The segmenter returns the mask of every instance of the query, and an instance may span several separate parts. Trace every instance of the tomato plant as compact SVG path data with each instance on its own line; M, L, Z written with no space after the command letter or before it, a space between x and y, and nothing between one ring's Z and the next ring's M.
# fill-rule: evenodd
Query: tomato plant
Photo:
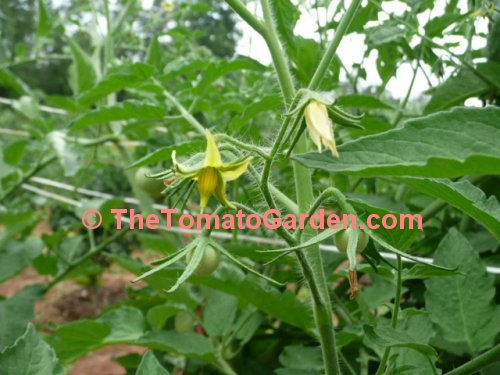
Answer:
M328 374L497 375L500 371L499 247L500 231L500 2L496 0L352 0L348 1L300 0L154 0L1 0L0 13L0 375L107 374ZM221 217L247 214L247 223L264 222L259 228L212 227ZM339 213L354 216L359 228L317 227ZM272 228L278 211L284 224ZM161 210L175 210L172 216L160 215Z

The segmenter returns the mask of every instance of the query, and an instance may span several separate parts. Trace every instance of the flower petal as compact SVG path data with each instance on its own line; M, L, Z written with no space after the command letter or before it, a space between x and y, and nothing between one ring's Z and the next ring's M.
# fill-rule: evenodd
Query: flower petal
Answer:
M322 139L323 143L331 152L333 156L339 157L339 154L337 150L336 145L335 138L334 138L330 140L328 140Z
M226 164L219 167L218 169L221 174L224 181L232 181L240 177L243 173L247 171L249 164L253 157L248 158L241 161L230 164Z
M201 200L200 205L202 212L207 205L212 195L215 193L218 186L223 184L222 178L219 172L216 168L212 167L203 167L198 176L198 188L200 195Z
M214 138L210 131L207 128L206 132L207 144L204 164L205 168L207 166L217 167L222 165L222 161L219 150L216 143Z
M227 207L234 209L236 209L236 208L227 198L225 192L225 182L221 180L221 183L217 185L216 189L214 194L221 204Z
M196 176L200 170L201 169L190 169L184 165L180 163L177 162L176 155L176 151L174 150L171 155L172 160L174 168L176 174L184 178L192 178Z

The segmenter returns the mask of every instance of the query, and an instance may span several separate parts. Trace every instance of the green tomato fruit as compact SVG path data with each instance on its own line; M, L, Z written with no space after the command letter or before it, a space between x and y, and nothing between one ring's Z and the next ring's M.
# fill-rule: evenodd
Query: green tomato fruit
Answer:
M346 253L347 251L349 239L351 235L356 229L349 228L341 231L335 234L335 243L340 252ZM367 233L358 229L358 240L356 248L356 253L361 253L367 246L369 241L369 237Z
M160 197L162 192L165 188L165 186L161 180L157 180L146 176L152 173L150 169L146 167L140 167L135 174L135 179L136 183L139 187L141 189L153 198L157 198Z
M218 251L212 247L213 246L208 245L205 250L201 260L194 272L197 275L203 276L210 275L218 266L220 262L220 257ZM186 260L188 264L192 257L193 251L192 251L187 254Z
M177 332L187 332L192 331L194 326L195 320L191 313L190 313L186 311L179 311L175 316L174 323L174 327Z

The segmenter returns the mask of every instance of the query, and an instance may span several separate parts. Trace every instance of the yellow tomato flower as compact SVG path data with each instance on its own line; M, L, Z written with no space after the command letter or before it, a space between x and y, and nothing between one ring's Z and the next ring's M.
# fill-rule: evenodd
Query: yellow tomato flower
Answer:
M225 188L226 182L235 180L247 171L250 162L252 157L239 161L233 163L223 164L220 153L214 138L210 131L206 129L207 145L203 165L199 168L191 169L177 162L175 150L172 153L172 160L176 174L181 177L196 180L201 199L200 204L201 211L203 212L213 194L225 207L236 208L228 200L225 193Z
M339 156L336 146L336 144L333 132L333 123L329 117L327 108L324 104L314 100L311 100L305 108L304 113L307 127L310 135L313 141L317 146L320 153L323 145L329 149L334 156Z
M162 5L163 9L168 12L170 12L174 10L174 6L175 7L173 2L164 2Z

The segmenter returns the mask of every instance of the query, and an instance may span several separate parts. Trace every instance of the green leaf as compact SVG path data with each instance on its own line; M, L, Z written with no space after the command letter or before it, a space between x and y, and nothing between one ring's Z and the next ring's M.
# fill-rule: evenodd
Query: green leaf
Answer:
M417 310L411 313L419 315L406 316L407 318L399 320L397 329L406 333L412 342L427 345L434 334L434 329L428 315L423 315L425 312L421 310ZM427 375L434 372L433 367L430 363L434 363L437 358L432 356L429 362L429 358L421 353L412 349L406 348L394 348L391 352L396 358L396 364L398 367L407 366L412 366L413 368L411 374L414 375ZM402 313L408 312L408 309L402 311Z
M152 352L146 352L143 356L138 369L137 370L136 375L170 375L170 373L163 367L155 356Z
M285 347L279 358L279 361L284 368L278 369L276 370L276 374L281 375L290 375L294 374L311 375L319 375L323 373L323 363L321 351L319 347L310 347L300 346L289 346Z
M50 34L52 27L52 22L50 14L48 9L45 3L45 0L38 0L38 23L36 36L39 37L47 36Z
M29 95L31 92L30 88L23 80L13 73L6 69L0 69L0 85L13 90L20 95Z
M202 149L206 146L206 141L200 139L178 144L163 147L156 150L146 155L133 163L126 168L129 169L153 164L164 161L171 161L171 157L172 151L176 151L177 156L181 156L189 154Z
M331 238L336 233L344 229L340 226L336 229L328 228L320 232L315 236L310 238L306 241L302 242L298 245L289 247L276 249L261 250L257 252L270 253L278 253L289 252L298 250L306 248L319 243L327 239Z
M143 313L138 309L128 306L124 306L108 311L95 321L105 323L111 328L111 333L105 338L104 343L107 344L132 341L140 338L146 331L146 322Z
M295 26L301 15L301 14L297 6L293 4L290 0L271 0L271 6L272 6L278 32L287 46L293 46L294 36L294 30Z
M262 71L266 70L265 66L254 60L248 57L241 56L231 60L225 59L209 63L205 68L201 76L202 78L193 90L194 95L203 95L208 87L218 79L223 76L241 70L247 70Z
M456 182L446 179L405 178L399 179L409 186L426 194L432 197L441 199L464 212L488 229L498 239L500 239L500 205L495 196L486 197L485 193L467 180L458 181Z
M56 351L58 356L63 363L68 363L77 359L102 346L105 338L111 333L111 328L105 323L89 320L81 320L58 327L54 336L48 337L47 340Z
M431 357L437 356L436 352L430 345L417 342L411 337L404 332L396 330L388 325L384 325L384 327L372 327L368 325L364 325L363 327L366 339L376 345L384 348L389 347L402 348L406 348L414 350L426 356Z
M68 42L73 59L72 76L72 88L75 95L77 95L91 88L97 82L97 74L91 59L75 40L68 38Z
M154 330L161 330L165 325L167 320L172 317L177 313L186 309L186 306L178 304L174 304L168 301L167 303L155 306L148 310L146 317L149 324Z
M80 156L77 151L73 144L68 144L65 132L59 131L53 131L47 135L47 140L54 150L62 167L64 171L64 175L70 177L75 175L79 170L81 166L81 161Z
M399 25L396 21L387 21L383 24L379 26L375 26L364 30L367 37L367 44L374 46L378 46L386 44L400 40L405 38L406 34L406 30Z
M421 232L418 228L418 224L406 208L404 213L387 209L380 204L380 202L370 201L365 197L360 198L351 198L347 201L353 205L356 210L357 215L361 220L366 221L369 215L377 214L381 218L387 215L394 215L398 221L402 219L400 215L409 215L408 219L404 219L405 225L403 229L400 229L400 225L393 229L385 229L382 225L377 229L372 230L386 241L395 247L403 251L409 249ZM381 219L371 221L374 224L379 224ZM410 217L414 227L410 230Z
M465 175L492 174L500 174L500 108L494 107L485 108L458 108L448 112L443 112L413 120L407 121L403 127L343 144L337 148L341 157L335 158L328 154L310 153L297 155L293 157L305 166L329 171L370 177L386 175L402 176L441 177L457 177Z
M281 96L275 95L267 95L255 101L253 101L246 106L245 107L244 111L241 115L234 118L229 126L230 130L235 131L248 124L254 117L263 112L280 109L283 105Z
M163 48L156 35L152 37L146 54L145 61L148 64L155 67L160 73L165 65L164 57Z
M151 349L177 353L183 355L196 359L204 360L210 362L214 362L216 358L216 351L211 341L207 338L193 332L184 332L180 333L175 331L163 331L159 332L149 332L140 339L132 343L138 345L145 346Z
M466 17L466 15L459 14L455 13L446 13L441 16L434 17L428 22L424 25L425 34L429 37L441 37L444 30L456 22Z
M154 67L143 63L136 63L134 64L126 64L110 69L102 79L97 84L81 94L78 98L79 104L87 106L94 103L110 94L126 88L133 88L147 82L154 72Z
M194 284L206 286L226 293L237 297L243 302L252 304L264 312L273 316L282 321L303 329L308 331L312 330L314 325L309 307L305 304L297 300L294 294L288 290L282 292L270 285L262 279L250 274L246 275L242 270L231 264L222 261L216 271L211 276L202 276L192 275L189 281ZM145 279L150 285L161 290L178 276L179 270L163 270ZM114 255L112 259L121 266L133 273L137 275L142 274L144 267L141 262Z
M426 279L431 277L448 276L453 276L461 274L461 272L457 270L458 271L451 271L434 268L421 264L416 264L409 269L403 270L402 279L405 280Z
M209 336L218 337L225 335L230 330L236 316L238 301L236 297L217 291L211 291L209 295L208 301L204 310L203 319L203 326L209 335Z
M372 109L394 109L394 107L382 101L378 98L373 96L368 95L356 94L351 94L349 95L344 95L337 98L336 104L346 108Z
M166 114L165 107L161 106L133 101L125 101L125 102L110 106L101 107L95 110L86 113L76 119L72 125L72 130L80 130L94 125L105 124L115 121L140 120L162 120Z
M42 286L30 286L25 288L10 298L0 301L0 352L9 345L12 345L17 338L22 335L25 330L27 325L34 317L34 305L36 301L42 297Z
M0 353L0 368L2 373L12 375L64 375L64 372L59 363L54 351L38 334L34 327L30 322L25 332L14 344Z
M487 45L486 50L489 60L500 62L500 17L497 12L493 19L493 22L490 22L490 30L487 37ZM498 7L498 0L497 2L497 9Z
M0 241L0 282L8 279L16 274L32 263L33 260L40 255L44 245L41 240L33 238L26 238L23 240L6 240Z
M450 108L450 107L463 104L466 99L473 97L477 97L490 91L495 87L500 88L500 63L496 62L488 62L477 65L476 70L488 79L492 81L491 83L487 82L476 73L470 69L465 67L460 70L458 74L449 78L442 84L431 91L432 96L425 108L425 113L430 113Z
M435 323L440 341L439 346L446 350L459 355L464 353L475 354L492 346L496 336L500 330L500 309L492 304L495 293L492 277L487 274L485 267L480 260L478 255L464 237L452 228L439 245L434 256L435 263L446 266L459 266L464 275L442 278L432 278L426 281L427 290L425 295L426 307L430 314L430 319Z
M307 305L297 300L294 294L287 290L281 292L260 278L253 275L246 275L239 269L227 263L221 263L216 272L209 277L192 276L190 280L196 284L204 285L238 297L240 300L253 305L268 314L272 315L278 319L305 330L309 330L313 327L313 323L311 313Z

